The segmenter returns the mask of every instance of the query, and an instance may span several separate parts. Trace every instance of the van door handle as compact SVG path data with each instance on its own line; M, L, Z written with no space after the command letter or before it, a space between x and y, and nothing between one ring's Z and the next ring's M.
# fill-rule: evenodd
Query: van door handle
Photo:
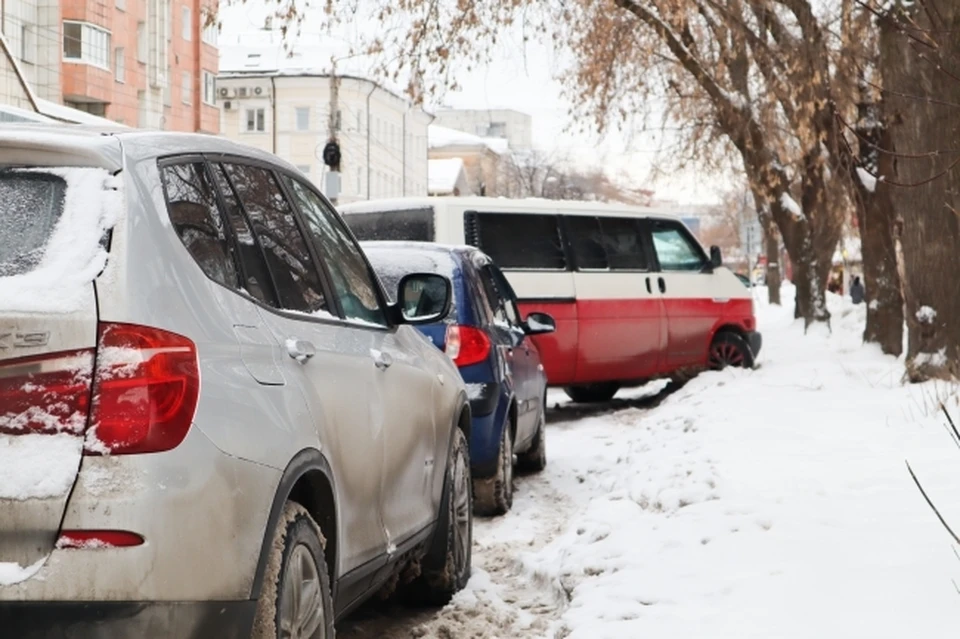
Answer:
M315 346L309 341L296 338L288 338L285 343L288 354L302 364L311 358L316 354Z
M652 290L650 278L648 276L646 279L645 277L646 289L648 293L648 294L652 294Z
M665 293L666 291L666 286L664 278L660 277L658 279L658 286L661 293Z
M371 354L377 368L381 370L385 370L391 366L393 362L392 356L388 353L373 349L371 349Z

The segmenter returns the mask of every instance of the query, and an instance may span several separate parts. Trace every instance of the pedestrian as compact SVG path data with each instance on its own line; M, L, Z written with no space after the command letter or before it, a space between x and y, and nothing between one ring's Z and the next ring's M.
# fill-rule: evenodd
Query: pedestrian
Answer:
M859 276L855 276L853 282L850 287L850 293L853 304L861 304L864 300L864 294L865 294L863 285Z

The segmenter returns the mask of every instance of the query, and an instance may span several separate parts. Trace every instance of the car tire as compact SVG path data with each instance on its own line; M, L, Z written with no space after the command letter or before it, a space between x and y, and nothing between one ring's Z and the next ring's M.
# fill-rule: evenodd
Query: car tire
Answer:
M752 368L754 364L754 356L746 340L736 333L723 331L717 334L711 344L708 357L709 368L713 370L720 370L731 366L735 367Z
M325 540L317 524L305 508L295 502L287 502L277 525L270 548L262 590L258 601L252 639L279 639L285 637L303 637L309 639L333 639L335 635L333 605L329 574L324 555Z
M518 469L527 472L540 472L545 468L547 463L546 444L546 400L544 400L538 422L537 430L532 441L529 449L523 453L518 455Z
M614 382L609 382L586 385L566 387L563 389L570 399L577 403L597 403L611 400L619 389L621 384Z
M475 501L474 508L476 514L483 516L496 516L504 514L511 509L513 501L513 444L510 423L506 422L503 426L498 453L496 473L493 477L473 480L473 489Z
M468 446L466 437L461 429L456 428L447 467L443 500L438 517L437 530L427 554L421 562L421 575L406 589L405 598L410 603L434 606L442 606L448 603L454 594L464 588L471 575L473 507Z

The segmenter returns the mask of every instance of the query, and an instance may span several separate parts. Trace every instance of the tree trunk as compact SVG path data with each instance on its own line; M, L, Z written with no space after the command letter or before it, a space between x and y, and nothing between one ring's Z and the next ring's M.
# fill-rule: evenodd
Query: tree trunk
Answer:
M893 203L902 220L901 241L905 272L904 291L908 332L907 374L910 381L956 378L960 359L960 297L956 293L956 275L960 270L960 227L958 223L960 168L950 165L957 159L955 154L930 157L916 157L954 144L960 137L960 111L950 104L960 103L960 63L960 42L955 35L960 29L960 5L945 1L934 13L917 6L896 18L901 24L908 20L914 30L939 47L919 47L900 31L890 19L881 22L881 72L887 92L885 108L892 148L898 153L892 159L890 180L903 186L892 188ZM937 102L929 101L924 97L935 97Z
M776 229L769 207L760 195L754 192L753 197L756 204L757 213L763 235L764 253L766 260L766 274L765 281L768 292L768 302L772 305L781 305L781 301L780 248L779 238Z
M861 142L859 167L854 167L851 176L855 188L857 220L860 232L864 283L867 312L864 342L878 343L884 353L897 356L901 355L903 342L903 299L894 234L895 212L891 192L892 187L885 180L873 181L870 175L892 175L892 155L878 153L877 148L890 149L890 136L875 117L868 117L863 121L870 124L858 128Z

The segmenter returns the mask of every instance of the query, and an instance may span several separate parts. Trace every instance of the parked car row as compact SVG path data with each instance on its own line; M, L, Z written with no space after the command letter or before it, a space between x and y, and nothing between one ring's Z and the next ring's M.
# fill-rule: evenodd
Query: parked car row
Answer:
M0 471L0 539L0 627L18 637L178 636L333 637L335 622L380 589L400 587L408 598L443 604L470 579L473 514L497 515L513 505L513 468L537 472L546 466L546 389L562 385L576 402L609 399L621 384L713 366L750 365L760 346L751 300L714 251L708 256L679 221L642 210L529 201L446 198L374 203L350 208L343 218L295 167L267 153L209 136L32 125L0 127L0 410Z

